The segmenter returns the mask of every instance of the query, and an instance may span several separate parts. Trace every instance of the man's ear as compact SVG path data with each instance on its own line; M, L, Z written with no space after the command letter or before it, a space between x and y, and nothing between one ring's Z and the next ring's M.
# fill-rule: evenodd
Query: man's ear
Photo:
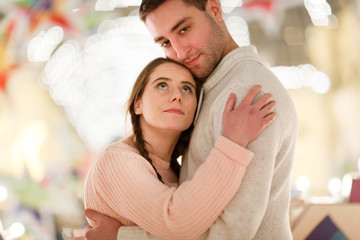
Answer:
M142 114L141 103L141 99L139 99L135 102L134 107L134 111L136 115L140 115Z
M207 0L206 7L206 11L218 21L221 22L223 20L222 11L220 4L216 1L218 0Z

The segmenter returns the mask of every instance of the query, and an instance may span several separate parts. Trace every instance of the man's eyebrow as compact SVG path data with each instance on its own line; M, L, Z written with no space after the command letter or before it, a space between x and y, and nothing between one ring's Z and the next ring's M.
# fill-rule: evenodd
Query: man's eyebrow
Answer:
M181 19L171 28L170 32L173 33L177 28L178 30L179 26L190 19L190 17L185 17ZM164 39L166 39L162 36L156 38L155 37L154 42L157 43L163 40Z
M190 19L190 17L184 17L184 18L180 20L172 27L171 32L173 32L182 24L186 21Z

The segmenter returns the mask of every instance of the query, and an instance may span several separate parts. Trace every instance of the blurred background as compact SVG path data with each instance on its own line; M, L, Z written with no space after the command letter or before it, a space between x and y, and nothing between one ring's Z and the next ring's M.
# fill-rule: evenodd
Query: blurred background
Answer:
M89 166L102 147L130 133L129 122L124 113L124 106L135 78L148 61L158 56L163 56L162 50L154 44L145 27L137 18L138 0L0 0L0 234L5 239L61 239L61 231L73 228L81 228L86 224L83 214L83 183ZM237 43L242 46L252 44L256 46L260 55L264 57L273 71L288 90L296 106L300 124L293 171L293 198L327 197L337 202L348 194L346 176L360 174L360 0L222 0L224 20Z

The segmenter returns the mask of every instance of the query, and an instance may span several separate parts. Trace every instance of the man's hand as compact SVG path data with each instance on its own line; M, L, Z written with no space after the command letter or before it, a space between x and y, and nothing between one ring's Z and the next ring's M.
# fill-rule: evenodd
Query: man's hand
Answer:
M87 225L85 234L86 240L116 240L117 238L118 229L122 226L122 224L116 220L108 216L89 209L88 209L84 211L86 216L87 217L95 222L97 224L93 227L88 226Z

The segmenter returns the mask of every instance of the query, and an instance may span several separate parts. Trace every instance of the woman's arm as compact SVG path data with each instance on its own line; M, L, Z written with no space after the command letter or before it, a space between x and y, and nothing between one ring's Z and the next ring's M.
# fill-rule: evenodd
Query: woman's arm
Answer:
M100 197L112 210L121 216L134 222L147 231L162 238L169 239L194 239L207 229L212 224L235 193L239 187L247 166L252 157L252 153L223 137L220 137L207 160L198 169L193 179L182 184L177 188L170 188L159 181L150 165L140 155L133 153L126 153L119 151L109 151L104 154L98 163L93 178L96 190Z
M131 220L147 231L162 238L169 239L195 239L212 224L236 192L240 185L247 166L252 156L250 152L224 137L220 137L216 143L208 158L199 168L191 181L184 182L178 189L168 187L158 181L152 168L138 155L125 156L123 152L108 152L103 155L104 160L99 162L95 176L96 189L104 200L115 212L124 217ZM241 128L237 127L237 130L246 131L248 127L247 122L252 124L260 122L265 124L258 124L258 130L253 130L249 133L245 132L246 138L240 138L241 144L246 145L257 136L270 121L265 116L258 113L262 108L261 104L252 105L250 100L255 96L258 90L254 89L249 98L245 98L243 106L233 109L234 99L228 101L223 117L230 121L237 114L241 117L243 123ZM229 131L228 138L235 136L234 131Z

